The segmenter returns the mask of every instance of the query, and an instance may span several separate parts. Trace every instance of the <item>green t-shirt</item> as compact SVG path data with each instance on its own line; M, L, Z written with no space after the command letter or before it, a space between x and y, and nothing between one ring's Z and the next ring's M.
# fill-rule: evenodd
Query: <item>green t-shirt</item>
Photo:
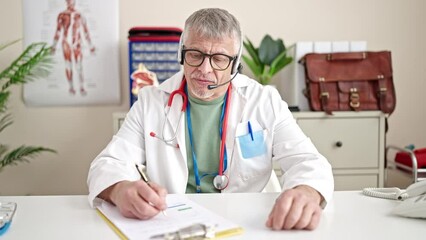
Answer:
M188 126L186 123L186 140L187 160L189 175L186 191L188 193L196 193L196 188L193 164L192 151L194 148L197 163L201 186L201 192L206 193L221 192L213 186L213 179L218 173L220 146L220 140L221 140L219 132L220 118L224 101L224 96L208 102L193 98L189 96L192 131L193 148L191 146L189 136ZM209 175L203 177L204 173Z

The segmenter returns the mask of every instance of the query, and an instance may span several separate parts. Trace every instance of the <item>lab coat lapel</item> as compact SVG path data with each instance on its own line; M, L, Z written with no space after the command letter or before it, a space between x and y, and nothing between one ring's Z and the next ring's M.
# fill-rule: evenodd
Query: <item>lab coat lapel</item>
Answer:
M165 132L166 130L165 137L169 139L174 135L176 130L176 141L173 143L177 143L180 151L186 164L187 158L186 152L185 135L185 112L182 112L183 101L183 97L179 94L175 94L171 105L169 111L166 121ZM170 97L172 92L176 90L180 87L183 76L183 72L179 72L170 79L159 86L163 91L168 92ZM164 113L166 117L167 111L167 102L170 98L168 96L165 103Z
M186 153L185 134L186 120L185 114L187 113L182 111L183 101L181 95L176 94L173 100L172 107L171 105L168 120L168 125L169 123L176 132L176 128L177 130L176 141L179 147L179 149L182 155L185 160L185 162L187 158Z
M228 162L228 169L229 169L231 162L233 154L235 142L236 131L237 125L241 122L247 101L244 96L240 95L238 89L242 85L234 83L233 85L229 113L227 130L226 143Z

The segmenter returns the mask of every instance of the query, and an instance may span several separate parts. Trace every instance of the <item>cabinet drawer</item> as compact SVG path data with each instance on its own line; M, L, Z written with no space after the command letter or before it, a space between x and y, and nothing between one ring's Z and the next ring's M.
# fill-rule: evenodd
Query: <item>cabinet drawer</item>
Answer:
M378 187L378 175L376 174L356 175L349 174L345 175L334 175L335 189L336 191L351 190L362 190L363 188L370 187Z
M360 118L356 119L350 118L314 118L312 119L298 119L298 123L306 135L310 138L317 148L319 152L327 158L334 169L363 168L375 168L379 167L379 118Z

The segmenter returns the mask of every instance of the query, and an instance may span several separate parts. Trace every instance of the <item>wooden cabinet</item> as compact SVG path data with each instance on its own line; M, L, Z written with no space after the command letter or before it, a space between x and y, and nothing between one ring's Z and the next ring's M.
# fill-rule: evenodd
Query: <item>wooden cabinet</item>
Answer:
M335 180L335 190L359 190L365 187L383 187L384 183L384 163L385 115L378 111L365 111L363 112L333 112L333 115L328 115L323 112L297 112L293 114L297 122L307 136L310 137L320 153L326 157L332 166Z

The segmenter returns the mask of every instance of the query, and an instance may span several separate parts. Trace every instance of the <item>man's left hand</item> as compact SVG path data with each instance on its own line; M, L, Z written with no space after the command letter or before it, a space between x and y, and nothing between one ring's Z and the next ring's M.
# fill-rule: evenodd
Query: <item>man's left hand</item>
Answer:
M266 226L274 230L278 230L303 229L312 230L316 228L319 222L322 211L320 204L322 197L316 190L311 187L305 185L301 185L291 189L289 189L283 192L278 198L270 214L266 223Z

